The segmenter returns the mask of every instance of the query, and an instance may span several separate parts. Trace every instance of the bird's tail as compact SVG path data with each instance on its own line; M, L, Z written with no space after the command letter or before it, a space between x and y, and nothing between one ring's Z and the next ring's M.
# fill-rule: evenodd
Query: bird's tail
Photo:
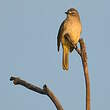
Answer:
M64 70L68 70L69 66L69 65L68 62L69 64L68 58L69 52L69 48L67 46L63 46L63 54L62 65Z

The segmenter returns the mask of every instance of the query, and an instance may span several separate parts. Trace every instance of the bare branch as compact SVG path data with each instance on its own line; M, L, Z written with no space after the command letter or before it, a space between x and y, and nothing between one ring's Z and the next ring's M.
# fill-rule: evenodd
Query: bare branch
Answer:
M56 106L57 110L63 110L63 109L59 101L58 100L49 88L45 85L44 85L42 90L41 88L31 84L17 77L10 77L10 81L14 81L12 82L16 85L21 85L27 88L40 94L47 95L51 100L54 104Z
M80 46L80 50L72 41L72 44L75 49L80 56L82 61L83 69L85 78L86 90L86 110L90 110L90 83L88 69L87 58L86 47L84 42L83 39L81 39L79 40ZM21 85L31 90L43 95L47 95L51 100L54 104L56 106L57 110L63 110L63 109L59 101L58 100L49 88L45 85L44 84L43 89L37 86L31 84L17 77L11 77L10 80L11 82L12 80L15 85Z
M89 74L88 69L87 58L86 47L84 42L83 39L81 39L79 40L81 53L81 58L83 67L85 79L86 89L86 110L90 110L90 85Z

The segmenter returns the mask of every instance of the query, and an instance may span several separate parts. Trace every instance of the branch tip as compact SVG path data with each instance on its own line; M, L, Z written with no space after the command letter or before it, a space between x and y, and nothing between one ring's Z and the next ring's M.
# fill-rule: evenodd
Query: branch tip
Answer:
M45 85L44 83L43 88L46 89L47 87L46 83Z
M12 81L16 78L11 76L10 79L10 81Z

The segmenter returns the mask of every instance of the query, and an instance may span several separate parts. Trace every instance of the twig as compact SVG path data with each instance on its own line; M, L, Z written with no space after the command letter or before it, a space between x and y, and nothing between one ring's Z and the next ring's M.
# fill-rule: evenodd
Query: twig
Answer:
M54 104L56 106L57 110L63 110L63 109L59 101L58 100L49 88L45 85L43 87L43 89L42 89L39 87L31 84L17 77L10 77L10 81L14 81L12 82L16 85L21 85L27 88L40 94L47 95L51 100Z
M79 41L80 45L81 55L81 57L83 68L85 78L86 90L86 110L90 110L90 85L89 74L88 69L87 58L86 47L84 42L83 39L80 39Z
M76 46L75 49L80 56L81 56L81 52L79 48Z

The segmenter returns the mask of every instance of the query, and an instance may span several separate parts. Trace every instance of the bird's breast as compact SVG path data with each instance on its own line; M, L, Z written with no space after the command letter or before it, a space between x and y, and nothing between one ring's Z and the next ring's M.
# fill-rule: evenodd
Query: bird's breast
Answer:
M77 21L73 20L75 21L67 21L64 26L64 34L63 32L64 36L67 32L69 35L71 40L72 40L76 45L80 37L81 29L81 25L80 21L76 20Z

